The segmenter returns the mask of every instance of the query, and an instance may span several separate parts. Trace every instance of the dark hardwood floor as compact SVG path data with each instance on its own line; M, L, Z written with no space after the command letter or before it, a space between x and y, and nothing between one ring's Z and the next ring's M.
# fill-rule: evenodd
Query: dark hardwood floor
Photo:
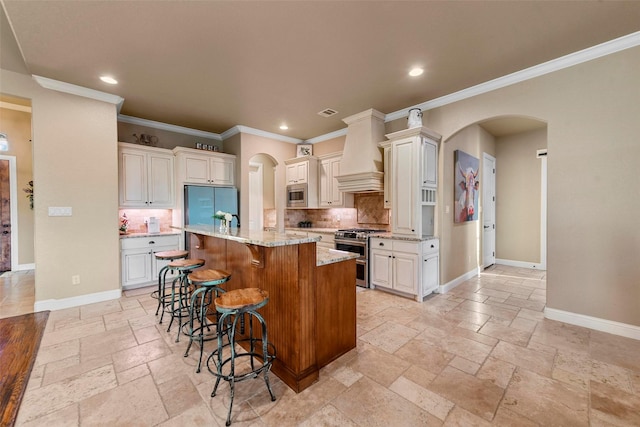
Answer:
M32 370L49 314L49 311L45 311L0 319L0 426L13 426Z

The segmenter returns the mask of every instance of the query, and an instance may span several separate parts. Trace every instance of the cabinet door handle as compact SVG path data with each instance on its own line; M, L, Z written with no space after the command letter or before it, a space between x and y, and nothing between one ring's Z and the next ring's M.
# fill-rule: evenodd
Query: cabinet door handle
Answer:
M384 243L380 242L379 245L380 246L384 246Z
M434 244L431 244L431 248L434 248L435 247Z
M149 241L148 245L149 244L155 244L155 241Z

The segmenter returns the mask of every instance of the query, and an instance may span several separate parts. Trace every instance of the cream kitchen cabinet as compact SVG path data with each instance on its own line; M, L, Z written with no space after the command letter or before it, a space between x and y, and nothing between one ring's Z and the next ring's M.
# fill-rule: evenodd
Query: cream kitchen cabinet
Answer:
M370 242L370 255L369 262L370 272L369 279L372 286L413 297L421 303L424 297L435 291L439 286L439 239L430 239L423 241L411 241L395 239L377 238L371 237Z
M420 238L424 236L433 235L437 182L437 158L438 144L441 137L437 134L424 127L417 127L385 135L390 140L380 144L385 151L385 177L388 181L385 193L385 201L391 200L392 223L391 228L394 235Z
M341 153L334 153L320 157L319 179L320 187L320 197L319 206L332 208L339 207L348 207L350 208L354 206L354 197L352 193L344 193L338 189L338 180L335 178L340 175L340 169Z
M297 158L285 160L286 168L286 179L287 185L296 184L302 184L317 185L318 163L318 158L313 156L305 156Z
M179 235L158 235L153 236L121 238L121 285L124 290L147 286L157 282L158 274L161 268L166 265L169 261L158 261L155 257L156 252L179 249ZM170 271L166 279L173 278Z
M205 152L199 150L182 147L176 147L173 151L176 157L178 164L178 182L185 184L197 184L227 186L233 186L235 183L235 156L230 154Z
M418 295L420 275L419 267L420 265L420 244L417 242L411 242L398 240L375 238L370 238L370 283L372 286L385 288L406 294L414 296Z
M159 148L139 146L134 144L119 143L119 207L138 208L171 208L175 206L174 189L174 157L171 151Z

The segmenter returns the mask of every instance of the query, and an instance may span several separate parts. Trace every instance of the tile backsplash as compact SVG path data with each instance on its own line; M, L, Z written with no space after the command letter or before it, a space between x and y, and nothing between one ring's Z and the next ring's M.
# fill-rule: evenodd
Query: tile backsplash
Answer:
M360 194L355 194L354 204L355 208L306 209L285 209L285 227L290 228L298 227L298 223L302 221L310 221L313 228L372 228L390 230L390 224L389 220L390 216L389 209L384 209L384 197L382 193L364 193ZM265 210L264 219L265 227L275 227L276 221L276 214L275 209Z
M164 232L177 231L171 228L172 222L172 210L168 209L119 209L119 226L124 213L129 221L128 233L147 233L147 227L144 219L151 217L156 217L159 219L160 227L160 232Z

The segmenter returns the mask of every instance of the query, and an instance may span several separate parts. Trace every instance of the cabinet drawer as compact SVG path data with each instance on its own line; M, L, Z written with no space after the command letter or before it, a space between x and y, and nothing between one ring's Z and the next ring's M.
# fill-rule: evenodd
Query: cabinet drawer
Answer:
M179 246L179 235L166 235L164 236L154 236L130 238L125 238L121 239L121 249L129 249L150 248L164 246Z
M432 254L434 253L438 253L439 251L439 240L437 239L430 239L432 240L427 240L422 242L422 251L424 255Z
M372 249L378 249L393 250L393 240L389 239L377 238L371 237L369 243L369 248Z
M414 242L394 240L393 243L393 248L394 252L403 252L415 254L419 254L419 244Z

